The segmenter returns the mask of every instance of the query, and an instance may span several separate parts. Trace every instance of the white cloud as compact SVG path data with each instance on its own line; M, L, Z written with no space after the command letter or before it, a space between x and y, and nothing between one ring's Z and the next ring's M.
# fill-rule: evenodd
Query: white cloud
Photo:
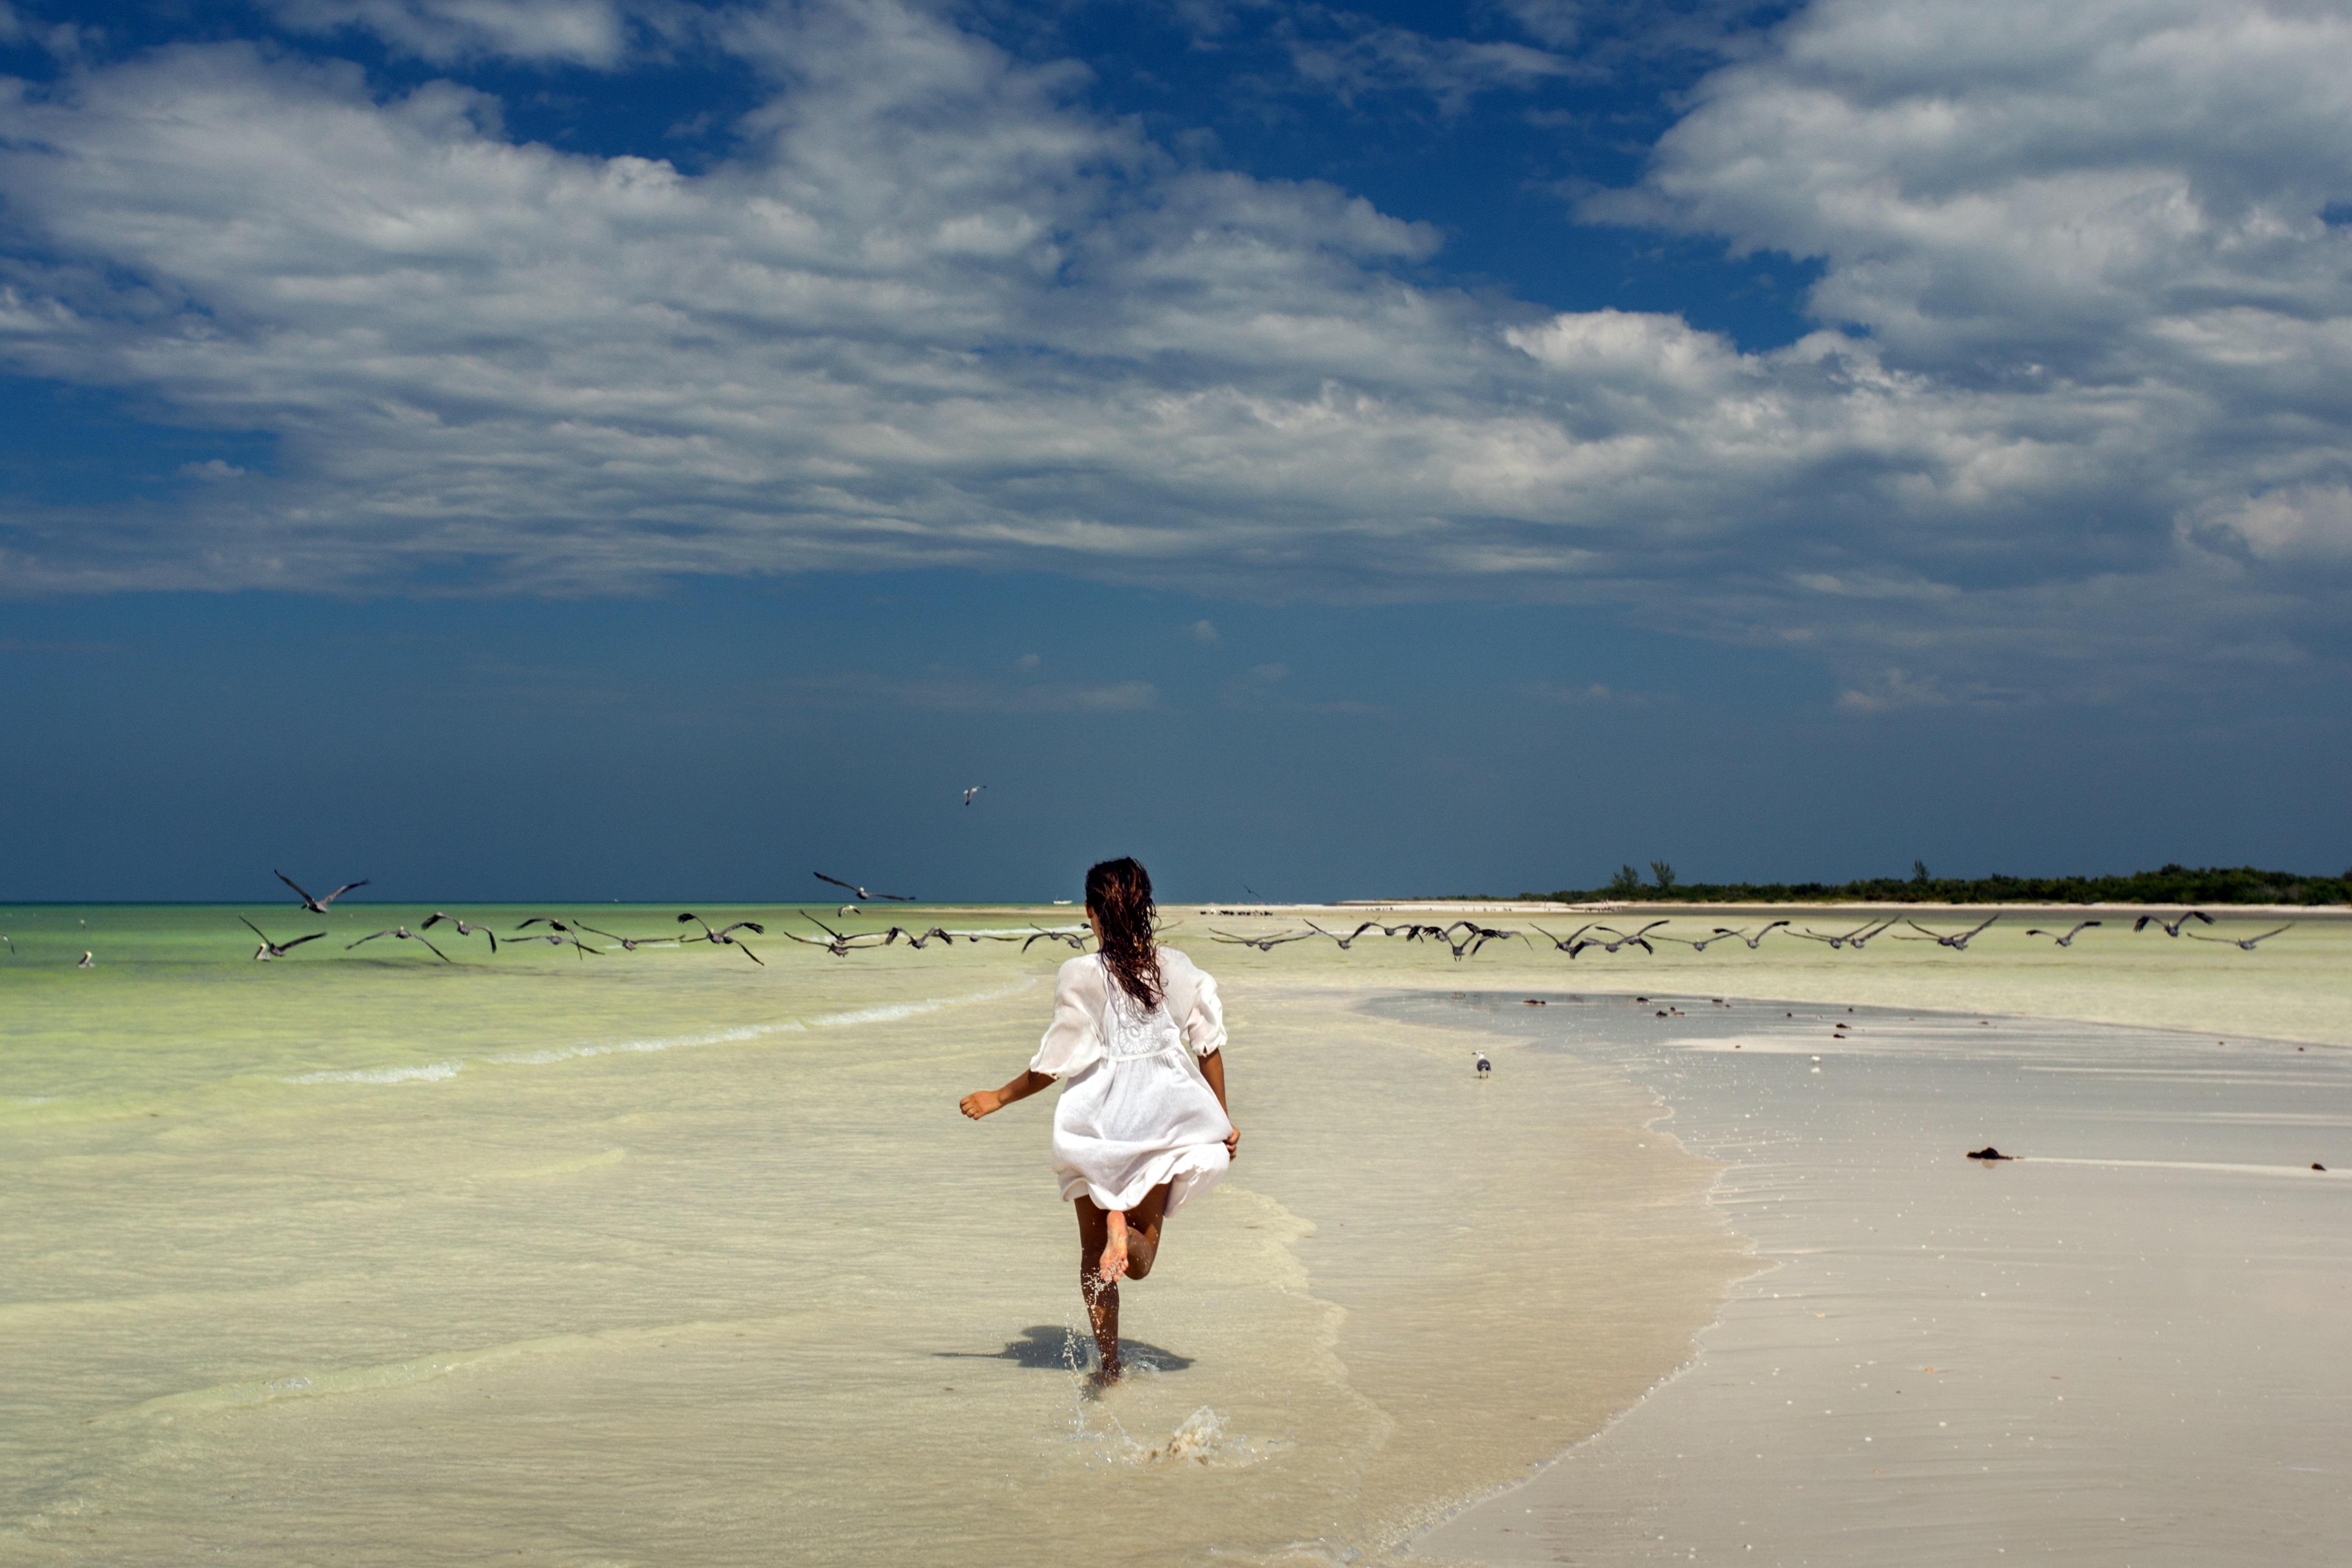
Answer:
M2211 509L2209 528L2231 535L2256 556L2267 560L2312 563L2352 561L2352 486L2337 484L2291 487Z
M218 458L198 462L193 462L182 465L176 471L183 477L205 482L220 482L246 477L248 470Z
M1872 715L1914 708L1948 706L1951 700L1935 677L1917 678L1898 668L1889 668L1878 673L1865 687L1842 690L1835 704L1840 710L1853 714Z
M1669 315L1543 311L1402 280L1438 240L1339 190L1200 170L1074 103L1071 69L1019 64L927 12L879 3L732 11L710 37L772 83L730 161L692 176L657 160L584 157L508 139L496 100L449 82L383 97L353 68L231 44L174 48L0 93L0 362L26 373L126 389L194 426L272 433L273 471L90 520L0 500L0 574L24 591L198 585L396 586L423 575L530 592L629 591L648 574L972 563L1064 570L1255 597L1524 595L1629 603L1651 624L1736 642L1818 648L1864 702L1894 703L1888 661L1972 693L1966 668L2031 657L2081 689L2187 627L2290 637L2341 616L2336 495L2352 468L2352 236L2317 215L2350 194L2352 40L2333 13L2099 4L2053 12L1921 3L1895 13L1834 0L1705 84L1637 198L1649 219L1825 258L1819 308L1862 325L1756 354ZM500 7L402 6L458 37ZM494 45L555 59L554 32Z
M1085 684L1024 681L1009 683L942 669L912 679L862 671L795 677L774 695L782 706L865 709L889 706L945 712L1111 712L1144 710L1158 706L1159 690L1147 681L1132 680Z
M438 65L483 57L607 68L620 60L627 40L623 9L610 0L267 0L280 24L299 33L329 34L346 29L370 32L394 49Z
M1429 96L1444 114L1460 114L1481 92L1523 90L1553 78L1594 74L1561 55L1516 42L1443 37L1319 7L1305 7L1279 28L1293 67L1303 81L1347 103L1380 94L1407 93ZM1320 26L1301 26L1302 19Z
M1185 628L1188 635L1201 644L1213 646L1221 642L1221 634L1213 622L1203 618L1192 622Z

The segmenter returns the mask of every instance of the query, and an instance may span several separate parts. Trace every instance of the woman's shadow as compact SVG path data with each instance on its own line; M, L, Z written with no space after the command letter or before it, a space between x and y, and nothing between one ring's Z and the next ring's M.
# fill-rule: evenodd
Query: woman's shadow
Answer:
M1083 1370L1093 1363L1094 1345L1064 1325L1032 1325L999 1351L985 1352L933 1352L937 1359L1005 1359L1022 1367L1041 1370ZM1132 1364L1165 1372L1182 1371L1193 1364L1193 1359L1146 1342L1121 1339L1122 1355Z

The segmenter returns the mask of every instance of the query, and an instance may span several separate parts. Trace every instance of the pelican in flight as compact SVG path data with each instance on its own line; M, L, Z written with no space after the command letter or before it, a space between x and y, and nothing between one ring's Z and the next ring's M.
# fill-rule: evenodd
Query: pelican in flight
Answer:
M653 937L625 937L583 925L578 928L581 931L604 936L617 942L625 951L633 952L641 946L658 945L677 945L680 939L667 935ZM465 928L461 925L461 932Z
M894 925L885 933L882 945L888 946L903 936L911 947L919 951L934 939L945 945L952 945L954 937L942 927L935 926L919 934Z
M1264 952L1270 952L1275 946L1288 942L1308 939L1310 932L1280 933L1265 937L1246 937L1220 932L1212 928L1212 939L1225 943L1244 945Z
M2070 930L2062 934L2054 931L2030 927L2025 934L2029 936L2042 935L2053 937L2057 947L2070 947L2073 941L2084 930L2101 926L2104 922L2095 920L2079 921Z
M2136 933L2153 923L2162 929L2168 937L2177 938L2182 935L2182 927L2191 919L2207 925L2215 923L2212 917L2200 910L2189 910L2169 922L2154 913L2141 915L2135 921L2133 929Z
M276 943L249 921L240 915L239 920L260 939L260 943L253 956L256 961L265 962L284 957L293 948L325 936L325 932L308 933L284 943Z
M1934 940L1938 945L1957 951L1965 951L1969 942L2000 918L1996 914L1966 931L1947 934L1935 932L1906 919L1906 922L1922 933L1924 937ZM1919 938L1898 938L1898 940L1919 940Z
M436 911L422 922L420 930L430 930L441 922L449 922L462 938L477 933L483 934L489 940L491 953L496 954L499 938L488 924L473 924L442 911Z
M780 932L792 940L804 944L824 947L835 956L845 956L862 946L877 945L875 939L879 933L858 933L850 936L835 931L803 910L803 916L826 933L824 939L807 938L787 929ZM693 917L681 916L681 921Z
M555 945L562 945L567 942L575 948L575 959L583 959L586 953L602 953L581 941L579 933L587 929L574 921L569 921L552 917L531 917L519 923L518 931L542 922L551 929L548 934L536 933L529 937L509 936L509 941L545 940Z
M1850 944L1858 950L1873 936L1879 934L1895 923L1895 918L1889 917L1883 921L1874 920L1844 933L1828 934L1792 930L1791 934L1805 939L1824 942L1834 951Z
M2243 939L2205 936L2196 932L2186 932L2191 939L2236 946L2244 952L2252 952L2257 944L2291 928L2294 922L2291 922L2265 932Z
M1584 932L1594 928L1592 922L1588 922L1566 938L1561 938L1538 926L1533 928L1553 943L1557 950L1568 953L1572 958L1586 946L1591 944L1580 942Z
M278 870L272 873L299 895L303 908L310 912L326 916L330 911L329 906L344 894L370 884L366 879L342 885L322 898L315 897Z
M741 921L716 930L693 912L683 912L677 917L679 923L696 923L701 925L704 934L700 936L688 935L680 938L680 942L707 942L716 945L735 946L756 964L764 967L764 962L731 933L746 928L759 934L765 934L764 925L750 921Z
M1482 927L1465 919L1453 923L1438 934L1440 940L1445 942L1456 962L1467 955L1474 955L1489 941L1512 939L1521 935L1517 931Z
M861 900L914 901L913 896L870 892L866 887L819 872L812 872L818 879L850 890Z
M367 942L388 936L400 940L415 941L446 963L454 963L428 940L408 930L404 926L395 926L373 933L347 945L347 952Z
M1601 942L1597 943L1605 953L1613 954L1621 948L1629 945L1637 946L1654 956L1654 949L1648 939L1648 933L1669 921L1662 920L1646 923L1630 934L1611 927L1599 926L1594 929L1608 932L1619 940L1612 942Z
M1363 921L1355 931L1343 937L1335 932L1325 931L1309 920L1307 923L1311 933L1331 939L1339 949L1347 950L1368 931L1380 931L1383 935L1390 934L1378 921Z

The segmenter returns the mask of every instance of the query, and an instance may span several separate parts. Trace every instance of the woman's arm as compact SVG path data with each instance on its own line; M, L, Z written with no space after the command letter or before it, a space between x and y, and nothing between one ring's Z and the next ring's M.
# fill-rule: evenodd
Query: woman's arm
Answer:
M983 1089L962 1097L959 1108L967 1118L978 1120L1009 1104L1034 1094L1050 1086L1055 1080L1051 1076L1032 1070L1025 1071L996 1090Z
M1200 1059L1200 1067L1203 1077L1214 1094L1222 1109L1226 1110L1231 1130L1224 1142L1230 1160L1237 1156L1239 1135L1237 1128L1233 1128L1227 1097L1222 1050L1213 1052Z

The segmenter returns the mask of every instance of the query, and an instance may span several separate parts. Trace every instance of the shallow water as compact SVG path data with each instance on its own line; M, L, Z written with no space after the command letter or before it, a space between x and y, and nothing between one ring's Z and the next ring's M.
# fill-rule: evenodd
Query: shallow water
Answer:
M1234 1177L1173 1222L1160 1269L1125 1304L1139 1375L1099 1399L1084 1386L1074 1228L1046 1168L1045 1100L971 1126L954 1099L1017 1072L1042 1030L1058 947L956 946L832 956L776 939L787 913L762 910L761 964L710 946L600 955L457 943L446 966L409 942L341 943L416 912L351 906L320 923L245 910L276 938L324 924L339 936L259 964L234 910L5 910L16 956L0 958L0 1242L12 1266L0 1291L0 1556L35 1563L381 1562L1009 1563L1118 1554L1140 1563L1340 1561L1373 1553L1602 1422L1679 1363L1740 1258L1702 1199L1713 1168L1644 1129L1655 1102L1620 1073L1564 1058L1528 1067L1504 1095L1469 1073L1458 1031L1371 1019L1266 971L1228 983L1231 1078L1245 1144ZM661 931L674 911L603 910L586 918L621 933ZM1024 926L1022 917L923 911L950 924Z

